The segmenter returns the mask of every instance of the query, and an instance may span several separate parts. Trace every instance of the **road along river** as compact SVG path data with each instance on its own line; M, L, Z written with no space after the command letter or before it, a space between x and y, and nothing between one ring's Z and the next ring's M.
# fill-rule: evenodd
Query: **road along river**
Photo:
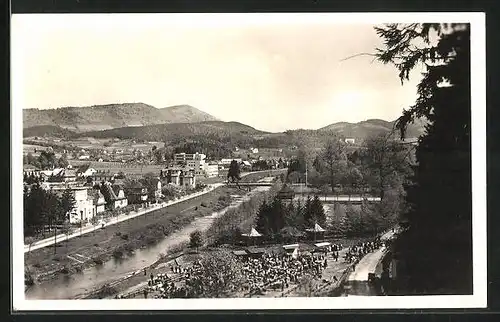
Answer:
M203 231L207 229L216 217L221 215L231 208L239 206L242 202L247 200L256 193L263 193L271 188L264 186L255 188L250 192L239 198L233 198L232 204L226 208L220 211L204 217L199 218L181 230L170 235L157 244L143 249L136 250L134 254L128 257L121 259L112 259L99 266L96 266L85 269L80 273L76 273L71 275L63 275L48 282L34 285L25 292L26 299L71 299L80 297L84 294L103 285L131 274L140 272L144 268L151 265L159 259L159 255L165 253L168 249L188 240L191 232L198 229Z

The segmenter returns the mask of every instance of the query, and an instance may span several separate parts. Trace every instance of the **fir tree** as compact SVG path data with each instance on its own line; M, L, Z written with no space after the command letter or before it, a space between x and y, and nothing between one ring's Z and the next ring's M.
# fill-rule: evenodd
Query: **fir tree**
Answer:
M395 246L407 269L398 276L404 274L408 279L408 292L426 293L431 294L445 292L452 294L472 294L472 232L471 189L471 153L470 130L471 125L470 56L470 24L419 24L392 24L375 29L384 41L384 49L379 49L378 58L381 62L393 64L399 71L399 76L402 82L409 79L410 71L418 64L425 67L423 76L417 88L418 96L416 103L404 112L397 122L397 126L404 138L407 125L413 122L414 118L425 117L429 122L424 135L420 137L416 153L417 163L412 183L407 188L407 200L409 207L406 216L410 227L397 241ZM431 44L431 36L433 32L437 33L438 40ZM415 47L414 43L421 43L422 47Z
M257 231L265 235L267 235L271 232L270 213L271 208L269 204L264 200L259 208L257 215L255 224Z

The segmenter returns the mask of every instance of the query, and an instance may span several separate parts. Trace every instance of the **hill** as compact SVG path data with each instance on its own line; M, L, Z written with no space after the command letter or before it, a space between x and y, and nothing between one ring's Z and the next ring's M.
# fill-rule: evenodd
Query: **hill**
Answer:
M75 137L76 133L67 129L62 128L58 126L50 125L39 125L41 126L36 126L23 129L23 137L41 137L46 136L64 138L68 138Z
M175 106L172 106L160 109L160 111L163 116L164 123L189 123L209 121L218 121L218 119L211 115L207 113L193 107L189 105L179 105Z
M366 137L389 133L395 129L395 121L390 122L388 121L377 119L372 119L364 121L356 123L340 122L331 124L317 130L321 132L331 132L349 138L354 138L360 140L366 139ZM416 120L415 123L409 125L406 134L407 137L419 137L424 131L426 122L422 120Z
M264 135L268 133L256 129L247 125L237 122L209 121L194 123L178 123L162 124L132 127L125 127L101 131L87 132L81 134L81 136L85 136L99 138L110 138L131 139L153 141L170 141L180 139L184 139L203 136L223 140L227 140L231 138L238 139L255 136Z
M54 125L77 132L98 131L124 127L139 126L168 123L197 122L211 120L216 120L216 118L189 105L182 105L163 108L159 109L147 104L141 103L126 103L120 104L99 105L87 107L65 107L54 109L38 110L40 109L27 109L23 110L23 128L29 128L42 125Z

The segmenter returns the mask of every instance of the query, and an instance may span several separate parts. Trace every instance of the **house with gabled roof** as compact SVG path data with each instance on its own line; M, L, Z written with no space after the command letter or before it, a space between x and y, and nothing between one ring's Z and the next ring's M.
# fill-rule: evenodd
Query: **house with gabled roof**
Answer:
M106 201L103 194L99 191L100 190L95 189L93 191L93 199L95 210L96 215L105 211Z
M133 181L129 186L127 186L125 190L127 199L129 204L137 204L144 203L148 201L148 190L141 183L137 181Z
M125 207L128 203L127 198L126 198L122 188L119 186L114 187L110 182L104 182L100 187L100 191L104 197L106 202L106 210L113 210L119 208Z

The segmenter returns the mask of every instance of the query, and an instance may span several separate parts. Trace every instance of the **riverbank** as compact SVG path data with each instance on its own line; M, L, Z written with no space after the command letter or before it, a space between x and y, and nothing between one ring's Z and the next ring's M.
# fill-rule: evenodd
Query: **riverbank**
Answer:
M187 225L197 218L209 215L230 205L232 195L242 195L242 191L232 187L221 187L204 195L187 200L163 209L155 210L148 214L115 224L63 242L51 247L41 248L25 254L25 264L29 272L34 278L37 283L50 281L61 274L70 275L81 271L91 266L100 265L113 257L120 258L139 249L153 244Z
M225 209L208 217L198 219L183 230L177 233L169 239L175 239L178 243L169 248L164 256L162 256L149 266L141 266L141 268L123 277L110 281L100 288L96 288L85 294L82 298L100 298L113 296L116 294L131 294L135 290L147 285L147 279L144 274L145 269L147 278L152 272L155 275L164 272L166 265L174 259L192 252L187 246L189 238L189 233L197 229L206 233L209 228L213 225L214 221L222 218L232 210L237 209L253 198L259 198L266 194L270 187L259 187L254 189ZM226 220L230 220L228 217Z

